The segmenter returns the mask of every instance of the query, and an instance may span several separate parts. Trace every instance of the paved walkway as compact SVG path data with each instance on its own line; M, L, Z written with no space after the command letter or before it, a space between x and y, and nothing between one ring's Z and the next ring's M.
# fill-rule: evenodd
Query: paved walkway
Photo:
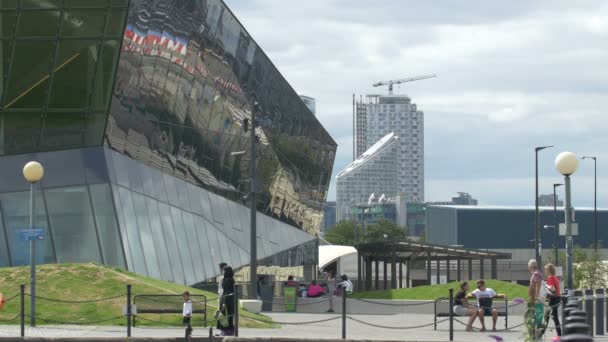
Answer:
M448 321L440 323L437 331L433 331L433 325L414 329L393 329L374 327L369 326L362 323L393 327L407 327L425 325L433 323L433 316L425 314L398 314L396 315L349 315L360 322L347 320L347 337L358 339L378 339L408 341L449 341ZM297 336L319 338L341 338L342 321L340 315L333 315L271 313L267 315L277 322L291 322L296 323L338 317L334 320L310 324L283 324L279 329L240 329L240 336L247 337L293 337ZM89 336L94 337L126 337L126 327L86 327L74 326L46 327L26 328L26 336L67 337ZM454 341L500 341L493 336L502 337L504 341L523 341L523 331L521 327L507 332L465 332L463 326L455 322ZM183 328L133 328L132 336L149 337L183 337ZM19 326L0 326L0 336L19 336ZM514 326L522 323L522 316L510 316L509 325ZM208 329L195 329L194 336L208 336ZM504 319L499 317L497 329L504 328ZM544 341L550 341L553 334L549 331Z

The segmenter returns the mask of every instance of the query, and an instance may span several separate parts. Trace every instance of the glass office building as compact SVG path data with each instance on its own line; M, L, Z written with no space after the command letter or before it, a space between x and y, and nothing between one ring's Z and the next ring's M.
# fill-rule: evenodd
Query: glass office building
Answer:
M399 180L398 175L398 142L399 138L393 133L389 133L379 140L358 158L350 164L336 176L336 195L337 221L355 219L352 215L352 208L362 204L367 204L373 195L375 200L378 200L383 194L386 199L394 197L398 195L398 184Z
M222 260L237 268L249 263L249 219L248 202L250 153L232 155L249 148L252 111L258 143L257 166L258 255L262 265L293 266L316 264L316 239L323 220L323 209L337 145L224 3L217 0L4 0L0 1L0 75L0 255L0 267L29 264L27 243L19 240L18 231L29 225L29 192L20 170L27 161L38 160L45 168L45 177L37 188L35 226L46 229L46 239L38 243L38 263L88 262L92 261L122 267L141 274L185 284L194 284L217 275L217 264Z

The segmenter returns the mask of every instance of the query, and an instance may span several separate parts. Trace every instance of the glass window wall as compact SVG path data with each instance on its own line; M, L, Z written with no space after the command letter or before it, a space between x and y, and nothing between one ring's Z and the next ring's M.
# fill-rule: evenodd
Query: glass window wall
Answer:
M91 208L91 204L87 188L83 186L45 190L48 212L52 229L57 259L59 263L73 262L78 263L95 262L102 263L96 229Z

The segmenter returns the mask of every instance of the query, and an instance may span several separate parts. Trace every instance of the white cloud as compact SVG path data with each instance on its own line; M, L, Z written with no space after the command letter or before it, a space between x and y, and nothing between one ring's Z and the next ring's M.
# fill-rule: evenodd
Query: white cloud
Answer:
M552 159L559 150L599 152L607 144L608 110L608 4L595 1L573 1L503 2L471 1L464 4L383 0L373 1L316 0L293 2L273 0L227 0L228 4L290 83L297 91L317 98L317 117L339 143L334 173L347 165L352 157L352 94L378 93L385 90L370 87L373 82L435 72L439 78L401 85L396 91L407 93L425 113L425 165L428 200L446 199L458 191L467 191L485 203L528 203L530 191L520 180L533 175L533 146L548 144L559 146L551 152L543 152L541 174L553 175Z

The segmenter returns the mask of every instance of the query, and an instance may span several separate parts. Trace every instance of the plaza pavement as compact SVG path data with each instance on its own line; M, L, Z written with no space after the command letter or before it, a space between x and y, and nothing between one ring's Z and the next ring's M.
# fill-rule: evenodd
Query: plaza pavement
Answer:
M340 317L330 321L310 324L282 324L280 328L274 329L256 329L240 328L240 337L287 337L328 338L341 338L342 322L340 315L322 314L278 313L267 313L275 322L290 322L294 323L327 319L334 317ZM439 324L437 331L433 331L433 325L414 329L390 329L373 327L347 319L347 339L369 339L412 341L449 341L449 326L447 321ZM33 337L126 337L126 327L64 326L43 326L36 328L26 328L26 336ZM357 320L371 324L393 327L409 327L429 324L433 322L433 314L410 314L382 315L349 315ZM464 326L454 322L454 341L498 341L490 335L502 337L504 341L523 341L523 331L521 327L507 332L464 332ZM133 328L132 337L183 337L183 328ZM19 337L20 330L19 326L0 326L0 337ZM514 326L522 323L522 316L509 316L509 325ZM199 329L195 327L194 336L208 336L208 329ZM505 328L503 318L498 319L497 329ZM551 341L552 331L549 331L544 341ZM490 321L486 320L487 326L491 326Z

